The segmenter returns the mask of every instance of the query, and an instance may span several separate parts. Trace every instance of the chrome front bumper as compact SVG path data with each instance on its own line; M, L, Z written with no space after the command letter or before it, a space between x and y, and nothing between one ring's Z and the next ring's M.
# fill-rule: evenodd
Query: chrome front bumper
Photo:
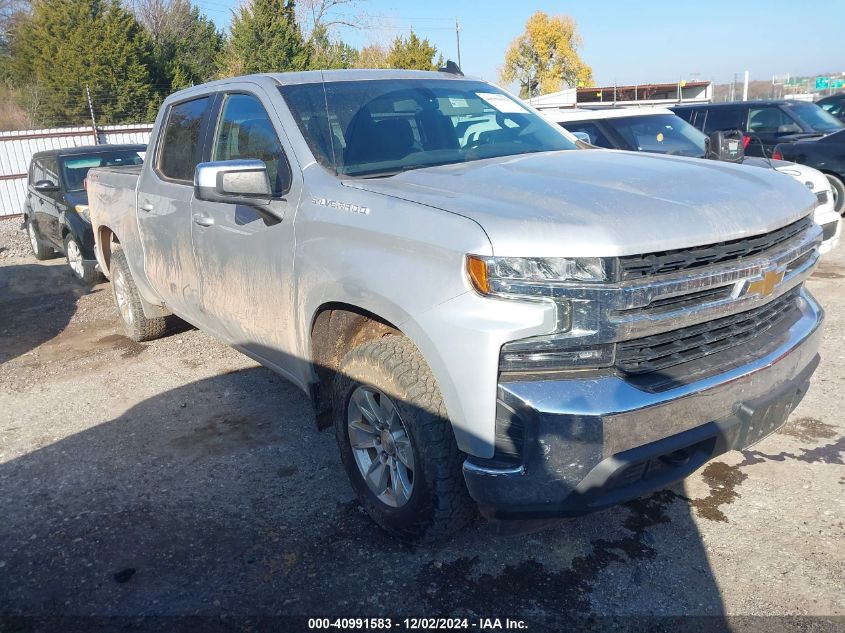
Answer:
M712 457L729 450L745 448L780 427L803 396L818 360L823 311L806 291L802 290L801 315L760 357L749 347L747 360L700 379L663 390L649 389L618 375L527 379L499 383L499 426L519 450L520 464L505 468L490 466L490 462L469 457L464 466L464 473L470 493L487 516L503 518L529 518L583 514L632 498L688 475Z

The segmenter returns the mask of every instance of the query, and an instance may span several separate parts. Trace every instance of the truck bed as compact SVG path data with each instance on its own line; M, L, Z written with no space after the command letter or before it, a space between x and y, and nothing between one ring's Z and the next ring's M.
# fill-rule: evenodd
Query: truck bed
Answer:
M95 237L95 253L103 273L109 277L109 272L101 241L108 238L112 232L122 236L122 241L134 241L138 239L136 216L137 216L137 185L141 175L142 165L137 166L109 167L92 168L88 173L87 186L89 202L89 210ZM99 227L107 227L109 232L103 233Z

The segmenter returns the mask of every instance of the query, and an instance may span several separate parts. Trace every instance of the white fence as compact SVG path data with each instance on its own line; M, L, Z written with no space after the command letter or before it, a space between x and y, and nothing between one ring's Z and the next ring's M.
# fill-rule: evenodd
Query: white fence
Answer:
M31 158L34 153L45 150L99 144L141 143L146 144L149 140L152 124L140 124L136 125L98 126L95 141L94 130L90 127L77 127L7 132L0 132L0 217L16 215L20 214L26 193L27 174Z

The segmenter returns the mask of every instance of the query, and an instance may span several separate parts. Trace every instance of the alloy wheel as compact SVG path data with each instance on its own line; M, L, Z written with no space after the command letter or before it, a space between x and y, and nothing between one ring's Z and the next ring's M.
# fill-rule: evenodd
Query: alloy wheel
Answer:
M127 283L123 272L118 268L116 268L113 275L112 282L115 299L120 315L126 324L131 326L134 320L130 306L130 300Z
M356 464L370 491L381 501L390 507L400 507L406 504L411 496L414 484L414 456L409 435L396 407L389 397L376 389L361 385L353 391L347 409L347 425L348 437Z
M75 275L81 279L85 276L84 261L78 245L74 239L69 239L67 243L66 254L68 262Z
M30 221L27 225L28 233L31 245L33 252L38 252L39 247L39 243L38 238L33 225Z

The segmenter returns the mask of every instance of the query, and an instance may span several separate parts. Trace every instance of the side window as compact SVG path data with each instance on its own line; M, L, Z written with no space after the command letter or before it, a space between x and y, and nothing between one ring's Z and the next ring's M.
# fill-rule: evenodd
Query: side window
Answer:
M48 157L43 160L44 178L45 179L50 181L56 185L60 184L56 157Z
M166 124L162 134L158 154L157 169L164 177L175 180L192 182L196 165L199 161L199 152L201 141L201 125L210 103L209 96L171 106L167 116Z
M681 108L672 111L675 115L690 123L694 122L692 120L697 111L689 108Z
M743 121L743 108L737 108L715 107L707 110L707 116L706 123L703 127L703 131L707 134L717 131L740 130L745 130L745 121Z
M596 124L589 122L568 122L560 125L570 132L581 132L585 133L589 136L590 144L605 148L613 148L613 145Z
M286 193L290 187L290 168L278 137L269 116L259 100L255 96L244 94L231 94L226 97L216 131L212 155L212 161L221 161L239 159L257 159L265 162L273 194L277 196Z
M30 173L30 184L35 185L36 183L45 179L43 163L41 158L32 162Z
M777 133L782 126L793 126L796 124L787 113L777 107L763 107L749 109L748 124L748 131L752 132Z

